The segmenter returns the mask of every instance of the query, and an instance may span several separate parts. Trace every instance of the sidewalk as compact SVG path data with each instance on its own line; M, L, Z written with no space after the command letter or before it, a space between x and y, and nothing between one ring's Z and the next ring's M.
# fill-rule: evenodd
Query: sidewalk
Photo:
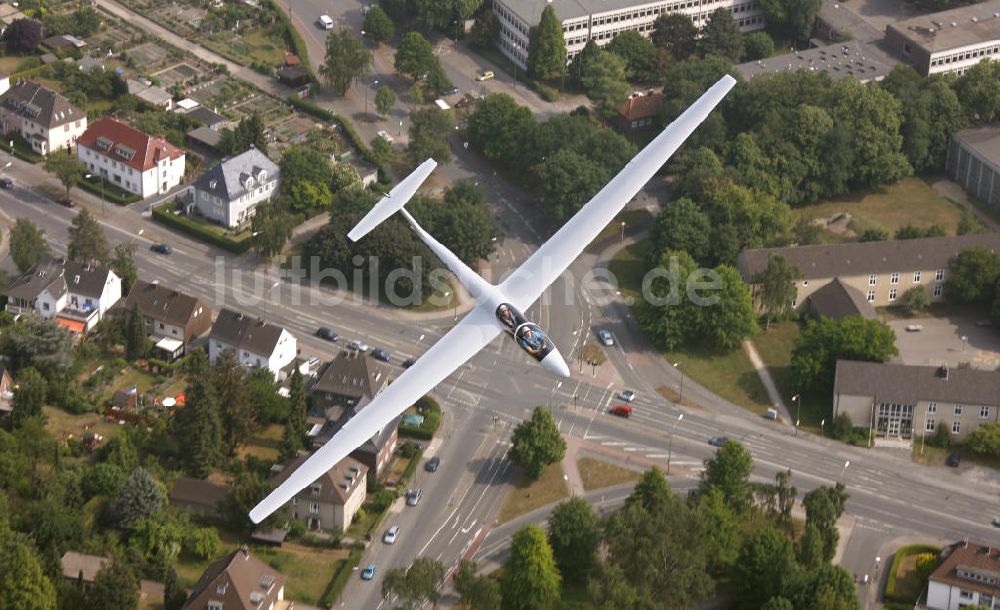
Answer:
M958 204L969 211L975 218L994 231L1000 231L1000 223L974 205L969 199L968 195L961 186L949 179L942 179L935 182L931 185L934 191L940 195Z
M751 340L748 339L743 341L743 346L750 360L757 372L768 393L769 399L772 405L776 407L782 420L795 426L796 420L792 417L785 404L770 373L756 349Z

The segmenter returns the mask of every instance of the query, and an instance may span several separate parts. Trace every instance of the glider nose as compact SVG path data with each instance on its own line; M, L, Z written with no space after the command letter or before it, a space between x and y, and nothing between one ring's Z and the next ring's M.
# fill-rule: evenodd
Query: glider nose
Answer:
M557 348L554 347L541 361L542 366L547 370L562 377L570 377L570 372L566 363Z

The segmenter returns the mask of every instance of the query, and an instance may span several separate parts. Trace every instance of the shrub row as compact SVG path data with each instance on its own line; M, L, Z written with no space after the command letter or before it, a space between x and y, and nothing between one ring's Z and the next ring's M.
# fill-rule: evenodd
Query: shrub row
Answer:
M173 204L167 204L153 208L152 213L154 220L177 229L193 237L236 254L243 254L248 250L252 241L248 239L237 241L218 234L210 229L190 220L184 216L172 214Z
M35 152L27 142L19 135L13 133L5 135L5 141L2 147L6 152L10 152L9 146L7 145L10 140L14 140L13 155L20 159L33 164L36 164L44 160L43 156Z
M294 94L290 94L287 99L292 106L299 110L315 117L333 123L335 115L331 112L301 98Z
M936 554L942 549L933 545L917 544L901 547L895 552L888 576L885 591L884 597L886 601L904 604L908 602L912 604L913 600L904 599L896 595L895 589L898 570L901 563L906 557L917 554L930 552Z
M301 63L307 70L310 77L313 82L317 81L316 77L312 69L311 63L308 58L308 51L305 43L301 36L294 27L289 17L282 8L280 8L275 0L268 0L269 3L281 22L285 30L288 41L295 55L299 57Z
M140 196L123 190L111 184L104 184L103 191L99 182L94 182L84 179L78 182L78 186L96 195L100 195L109 202L122 206L137 202L141 200Z
M43 64L43 65L38 66L10 74L10 79L13 81L22 80L26 80L40 75L44 73L48 70L48 65Z
M358 149L365 160L377 165L376 161L373 154L368 146L354 129L352 125L342 117L317 105L302 99L294 94L290 94L287 99L291 105L299 110L315 117L329 122L338 124L347 135L354 147Z
M352 549L347 559L338 560L338 565L335 570L335 574L321 600L321 605L325 607L331 607L336 597L346 585L348 579L353 572L353 568L359 564L362 556L362 550L358 549Z

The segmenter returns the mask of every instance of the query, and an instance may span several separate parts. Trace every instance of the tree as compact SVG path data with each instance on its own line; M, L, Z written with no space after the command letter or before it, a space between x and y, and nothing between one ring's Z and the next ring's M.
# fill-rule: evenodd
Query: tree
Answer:
M378 4L371 6L363 22L362 28L365 32L365 36L377 43L383 43L388 42L395 36L395 25L390 17Z
M763 605L760 608L760 610L794 610L792 603L786 598L778 596L770 599Z
M162 484L158 481L145 469L140 467L134 470L119 489L115 507L115 511L118 522L122 527L127 527L133 523L156 515L164 505L166 496Z
M529 524L516 531L511 538L510 556L504 567L501 583L503 594L504 607L513 610L533 610L547 608L559 599L561 588L561 577L554 559L552 549L543 530L537 525Z
M832 387L835 366L838 359L877 362L885 362L890 356L898 354L893 330L882 321L865 319L858 314L835 321L824 317L817 320L810 320L794 343L791 365L796 387L804 389Z
M184 588L180 584L175 570L173 566L168 566L164 578L164 606L165 610L181 610L188 599Z
M18 324L6 330L0 339L0 350L7 358L7 364L15 373L25 367L32 366L45 373L46 378L51 382L65 374L71 365L74 339L71 333L64 327L38 316L29 316Z
M573 214L606 184L609 172L594 161L575 151L565 148L548 157L533 169L536 178L541 187L542 204L548 216L557 221L562 221Z
M832 559L836 550L839 535L836 524L843 511L846 495L841 487L834 488L826 487L820 487L811 491L804 496L803 503L806 513L806 524L815 526L822 540L823 559L826 563Z
M230 457L235 456L237 447L250 440L260 426L250 400L250 395L245 383L246 374L234 351L228 348L219 356L215 365L214 384L216 389L218 410L221 423L225 455Z
M987 302L993 298L993 288L1000 277L1000 256L979 246L964 250L949 264L948 275L944 285L944 294L947 299L955 303Z
M68 151L60 149L52 152L46 156L44 166L45 170L55 175L66 189L66 199L69 199L70 189L77 184L82 177L86 168L82 161L77 157Z
M772 598L787 595L793 582L796 567L794 553L791 543L786 535L770 526L766 526L753 532L743 545L735 565L733 583L744 606L748 608L757 608Z
M455 126L455 119L452 110L442 110L438 108L414 109L410 115L410 140L408 148L408 154L412 163L417 164L431 157L441 164L448 163L451 159L451 151L447 138Z
M520 106L508 94L492 94L483 99L469 117L467 131L470 144L482 152L487 159L512 164L519 154L523 154L524 148L522 144L528 133L535 128L535 121L528 108Z
M43 258L49 256L49 248L45 238L45 233L29 220L19 216L10 232L9 239L9 248L12 259L20 272L25 273Z
M18 428L28 419L43 415L42 407L45 402L48 384L43 376L34 367L27 367L19 372L17 378L18 382L14 389L12 401L11 423L13 428Z
M702 330L711 343L722 349L732 349L738 347L744 339L752 334L757 328L755 312L748 288L742 281L740 274L735 268L729 265L720 265L713 270L719 281L721 288L713 292L711 298L716 299L715 303L703 308L702 317ZM695 302L692 306L699 306Z
M930 299L925 288L920 286L914 286L904 292L900 300L902 306L908 310L911 314L920 311L926 310L930 304Z
M806 42L811 38L815 25L815 20L821 5L820 0L763 0L761 7L764 12L767 25L781 36L790 38L798 42Z
M110 260L110 247L102 228L94 216L87 209L82 209L73 219L68 231L69 239L67 254L70 260L82 263L96 262L106 266Z
M698 30L689 16L678 12L672 12L659 15L653 25L654 29L650 39L654 45L669 52L676 60L681 61L685 60L694 53L697 47Z
M814 608L818 610L858 610L860 606L858 599L858 589L850 573L845 569L839 566L823 565L819 569L803 575L791 596L795 608Z
M990 456L1000 456L1000 423L994 422L990 422L982 424L970 434L966 440L966 444L974 451L983 455Z
M416 610L429 601L435 608L439 597L437 589L444 577L444 567L439 561L421 557L414 560L408 568L395 568L386 574L382 588L384 598L395 594L405 610Z
M144 318L139 311L137 305L135 305L124 313L124 330L126 349L126 357L130 360L134 361L146 357L149 351L150 343L146 330Z
M289 388L288 415L287 423L283 432L280 456L283 461L294 457L300 449L304 448L305 442L307 407L304 386L304 381L297 368L292 375Z
M702 480L699 486L699 491L703 493L713 488L719 489L722 494L726 504L738 515L743 515L750 506L750 496L749 477L753 464L753 460L748 450L738 442L730 440L717 450L715 456L704 461L705 469L702 473Z
M510 458L513 463L522 469L529 478L538 479L546 466L561 461L565 454L566 445L550 413L539 405L534 410L531 419L518 424L512 435L512 446L510 452Z
M134 261L134 256L136 252L136 246L134 242L130 241L117 244L114 249L114 256L110 263L110 268L118 275L122 282L122 294L127 295L130 291L137 278L137 270Z
M492 48L499 38L500 26L499 20L493 11L484 11L477 16L470 32L468 40L472 45L481 49Z
M797 292L794 282L800 275L799 269L791 266L783 256L775 254L771 254L768 259L767 267L754 278L753 282L760 287L758 298L761 305L765 312L765 328L769 327L771 321L783 317L791 309L796 297Z
M4 33L4 37L7 41L11 50L20 53L31 53L35 51L42 39L42 30L41 23L35 20L22 18L16 20L8 27Z
M355 80L369 74L372 68L372 52L365 47L360 39L349 28L343 28L337 32L332 32L327 36L325 60L319 71L333 90L334 96L343 96Z
M530 31L529 50L527 62L529 75L534 79L544 80L553 76L561 75L565 69L566 61L566 49L562 26L552 7L547 4L542 11L538 25Z
M375 106L378 113L383 117L388 115L393 105L396 103L397 99L396 95L392 89L386 85L382 84L377 90L375 97Z
M745 59L751 61L765 59L774 54L775 47L772 38L765 32L758 31L747 34L744 38L744 45Z
M332 178L332 168L328 157L313 147L304 145L294 145L285 150L279 163L281 172L282 190L290 208L294 211L308 211L328 207L333 199L329 188ZM280 214L282 210L274 210L274 214Z
M913 171L901 149L903 138L900 132L901 122L901 103L885 90L878 87L868 88L855 79L842 79L833 84L832 93L834 101L830 113L842 136L852 141L853 168L851 186L858 188L866 188L881 184L894 183ZM827 154L827 163L836 161Z
M481 187L471 180L461 180L454 183L446 192L443 200L420 196L414 197L409 208L422 225L442 243L446 244L461 260L471 265L480 259L487 258L496 248L495 238L499 235L499 229L486 202L485 193Z
M621 57L626 63L626 75L629 80L641 80L646 81L650 74L649 65L658 50L650 40L635 30L625 30L615 36L611 43L606 46L605 50ZM657 74L656 77L662 77L662 74Z
M597 546L599 540L598 519L588 502L581 497L575 497L556 506L548 520L548 538L559 572L567 578L583 582L595 565Z
M487 576L477 576L477 567L475 563L463 558L459 564L458 570L454 577L454 586L467 610L501 610L501 595L499 585L496 580Z
M294 221L278 200L273 199L258 204L255 208L251 221L251 237L255 254L265 259L265 268L269 265L270 259L283 251L286 243L291 238L294 227Z
M721 575L728 574L739 553L742 535L738 516L726 503L725 497L719 488L713 487L698 498L697 512L703 518L705 525L705 541L707 548L707 558L713 574Z
M46 576L41 562L34 548L21 537L5 541L0 551L0 607L28 610L55 610L57 606L56 590L51 580Z
M88 607L92 610L136 610L139 604L140 592L140 584L139 579L131 567L121 559L115 559L101 568L96 575L94 582L87 594Z
M216 391L211 367L203 350L196 350L189 355L185 362L185 371L187 378L185 407L176 413L171 421L173 438L185 438L186 449L180 457L185 470L193 476L201 478L206 477L221 459L222 433Z
M396 52L394 63L395 70L402 74L408 75L415 80L428 73L437 59L433 52L433 48L424 36L415 31L405 34Z
M978 123L988 123L997 121L1000 116L1000 74L1000 62L994 61L978 62L969 68L954 84L954 89L965 110L967 117Z
M431 65L425 81L425 90L429 93L431 97L439 97L454 87L454 86L435 55L435 60Z
M602 50L589 62L581 77L581 83L588 97L594 102L597 109L602 115L608 117L614 114L618 105L627 99L631 89L626 79L625 62L620 56Z
M380 169L387 167L392 158L392 145L383 137L376 135L369 144L373 154L376 163Z
M703 31L703 36L700 42L701 48L705 55L717 55L728 59L736 63L741 59L743 51L743 41L742 34L730 10L725 8L720 8L713 11L709 16Z
M268 141L264 132L265 128L264 122L258 113L254 112L250 115L242 118L234 130L225 130L223 134L223 143L220 143L220 148L228 155L233 156L243 153L251 148L255 148L266 155L268 148Z

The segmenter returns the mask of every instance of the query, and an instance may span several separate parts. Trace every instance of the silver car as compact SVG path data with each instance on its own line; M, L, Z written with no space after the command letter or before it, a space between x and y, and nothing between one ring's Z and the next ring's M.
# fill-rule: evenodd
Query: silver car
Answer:
M598 332L598 336L602 344L606 346L614 346L614 340L613 336L609 330L603 329Z
M391 526L386 532L384 536L383 540L385 544L394 544L398 535L400 529L399 526Z
M406 504L410 506L416 506L418 503L422 495L422 490L419 488L412 490L408 491L407 494Z

